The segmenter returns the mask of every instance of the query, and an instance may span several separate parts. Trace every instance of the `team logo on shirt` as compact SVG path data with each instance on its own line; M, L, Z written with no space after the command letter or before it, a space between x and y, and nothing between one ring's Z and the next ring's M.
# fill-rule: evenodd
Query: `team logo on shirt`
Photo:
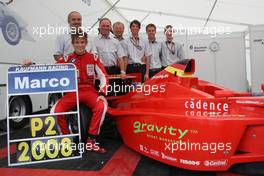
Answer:
M71 63L75 63L77 59L76 58L72 58L71 61Z
M89 64L86 66L87 70L87 75L89 76L93 76L94 74L94 65L93 64Z

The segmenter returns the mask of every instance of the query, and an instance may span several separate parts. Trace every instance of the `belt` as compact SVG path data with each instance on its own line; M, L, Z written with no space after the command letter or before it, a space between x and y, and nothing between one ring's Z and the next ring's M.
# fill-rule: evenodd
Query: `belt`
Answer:
M152 71L160 70L162 68L151 68L153 69L149 69Z
M119 66L117 66L105 66L105 68L115 68Z
M135 67L139 67L145 65L145 64L138 63L135 63L131 64L127 64L130 66Z

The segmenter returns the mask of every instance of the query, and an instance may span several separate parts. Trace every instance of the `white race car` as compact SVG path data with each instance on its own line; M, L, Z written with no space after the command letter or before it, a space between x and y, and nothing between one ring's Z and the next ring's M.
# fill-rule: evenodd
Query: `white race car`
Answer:
M27 25L25 21L18 15L12 10L7 5L14 1L13 0L9 0L11 1L5 2L0 1L0 27L2 31L3 36L6 41L7 42L11 45L17 45L20 41L22 37L24 32L26 32L26 27Z

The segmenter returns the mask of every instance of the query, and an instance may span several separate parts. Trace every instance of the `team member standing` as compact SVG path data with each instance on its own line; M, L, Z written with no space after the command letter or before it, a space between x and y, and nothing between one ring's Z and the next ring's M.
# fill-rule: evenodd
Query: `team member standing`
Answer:
M124 51L124 53L126 56L127 58L126 45L125 40L123 36L124 31L125 27L123 23L118 21L119 22L115 22L113 25L113 32L115 36L113 37L119 41Z
M128 40L127 38L126 41L126 48L128 56L128 60L126 61L129 62L124 64L128 66L127 67L126 73L141 73L142 75L142 80L147 80L149 77L149 59L151 55L151 50L150 52L149 46L146 41L139 37L139 32L141 27L141 23L137 20L133 20L130 24L130 27L131 35Z
M172 64L175 63L180 60L185 59L184 52L181 44L178 43L173 41L173 28L171 25L167 25L164 30L164 33L166 37L166 41L162 42L161 47L162 45L162 65L163 67L167 67L167 66Z
M146 26L146 32L148 36L150 51L151 49L150 66L149 77L153 77L156 74L161 71L161 66L162 68L161 61L161 43L157 41L156 40L156 26L153 24L151 23Z
M111 21L107 18L102 18L100 21L99 25L99 29L100 33L94 40L94 44L98 53L99 56L102 60L106 70L108 74L125 74L125 72L123 58L125 56L124 51L119 41L110 36L110 32L112 27L111 25Z
M123 36L124 30L124 24L123 23L118 21L119 22L115 22L113 25L113 32L115 36L114 38L120 41L123 41L124 40Z
M69 27L67 31L63 31L63 33L57 36L56 40L55 47L54 59L57 60L62 57L67 56L72 53L73 53L74 49L72 45L71 34L72 34L83 31L81 28L82 26L82 17L80 13L76 11L73 11L68 14L68 21ZM89 44L87 45L86 50L89 52L96 53L96 51L92 42L92 40L88 40Z

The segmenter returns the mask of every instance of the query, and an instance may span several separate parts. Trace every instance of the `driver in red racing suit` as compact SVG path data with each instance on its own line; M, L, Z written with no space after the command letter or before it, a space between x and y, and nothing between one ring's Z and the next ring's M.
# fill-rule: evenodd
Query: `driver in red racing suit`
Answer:
M93 114L88 131L88 137L87 142L94 152L103 153L107 151L100 144L97 140L98 136L100 132L100 128L104 120L107 109L107 103L104 97L107 93L108 77L104 67L102 63L99 58L90 53L86 52L85 48L87 44L87 35L88 34L84 33L72 35L72 43L74 47L74 53L70 54L66 60L63 57L58 60L57 63L72 63L76 66L78 75L78 84L79 102L83 103L87 106L92 110ZM66 94L53 106L52 111L56 113L61 112L65 112L69 111L76 106L76 94L72 92ZM58 123L62 133L65 134L69 134L70 132L67 126L66 118L62 115L58 115ZM99 93L95 90L94 86L95 76L97 76L100 81L100 88Z

